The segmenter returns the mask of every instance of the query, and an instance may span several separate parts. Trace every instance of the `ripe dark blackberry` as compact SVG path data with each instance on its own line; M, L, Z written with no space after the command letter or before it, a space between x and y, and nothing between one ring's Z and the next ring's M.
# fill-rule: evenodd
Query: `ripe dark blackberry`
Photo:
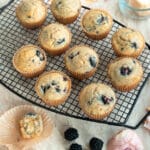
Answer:
M71 145L69 149L70 150L82 150L82 146L76 143L75 143L71 144Z
M66 140L71 141L76 139L76 137L77 139L79 135L77 130L74 128L70 128L68 129L64 132L64 136Z
M93 137L90 141L89 146L90 144L90 149L93 150L101 150L103 146L103 141L95 137Z

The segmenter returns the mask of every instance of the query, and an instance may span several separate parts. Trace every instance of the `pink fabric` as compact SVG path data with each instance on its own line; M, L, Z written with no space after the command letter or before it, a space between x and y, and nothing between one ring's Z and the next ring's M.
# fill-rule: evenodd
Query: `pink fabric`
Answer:
M118 133L113 137L109 140L107 147L107 150L144 150L144 149L143 145L141 141L135 132L131 130L127 129L125 130L124 130Z
M144 122L144 127L150 131L150 114L146 119L145 124Z

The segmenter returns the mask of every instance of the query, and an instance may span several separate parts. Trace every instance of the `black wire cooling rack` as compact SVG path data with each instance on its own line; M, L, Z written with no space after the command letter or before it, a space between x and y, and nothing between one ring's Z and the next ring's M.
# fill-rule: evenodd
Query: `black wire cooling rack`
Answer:
M37 78L31 79L27 79L23 77L13 68L12 63L12 58L15 51L23 45L28 44L33 44L38 45L37 39L38 35L40 29L30 30L23 28L18 22L15 16L15 8L17 4L20 0L14 0L4 8L0 10L0 81L3 85L16 94L28 101L39 106L51 111L68 116L80 119L98 122L119 126L125 126L133 129L138 127L148 114L146 114L139 124L134 127L126 124L127 121L135 105L141 91L143 87L150 75L149 74L150 70L149 66L150 62L150 46L146 43L146 47L140 57L138 58L141 62L143 66L144 71L144 75L142 81L139 86L135 89L129 92L124 92L115 91L118 99L117 103L112 113L108 117L103 120L93 120L86 117L78 105L78 94L81 89L86 85L92 82L102 82L107 84L111 86L109 79L107 78L107 74L106 69L108 64L111 60L115 58L110 42L112 36L117 29L123 27L122 24L114 20L113 28L109 34L104 40L98 41L91 40L86 37L82 31L80 24L80 20L83 15L89 8L83 6L80 15L76 21L72 24L67 26L71 29L73 36L71 47L75 45L81 44L85 44L91 46L96 50L100 57L100 63L97 71L95 75L88 79L81 81L72 78L73 85L71 94L67 101L63 104L57 107L51 107L42 102L37 96L34 90L34 85ZM48 61L47 70L51 70L53 69L63 71L67 73L65 69L63 59L63 55L54 57L48 56ZM51 23L56 21L51 14L50 10L49 10L47 19L45 25Z

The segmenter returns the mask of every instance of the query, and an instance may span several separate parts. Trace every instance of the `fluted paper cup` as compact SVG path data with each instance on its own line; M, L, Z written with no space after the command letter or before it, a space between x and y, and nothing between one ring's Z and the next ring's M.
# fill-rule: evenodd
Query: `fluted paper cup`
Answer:
M13 108L4 113L0 118L0 144L8 146L9 145L11 145L11 147L16 147L16 149L19 148L20 150L26 147L31 147L35 144L39 143L40 142L46 138L49 137L52 132L53 126L52 120L49 118L45 111L37 107L29 105L22 105ZM41 115L43 122L43 130L42 134L38 137L31 139L23 139L21 135L19 126L19 122L26 113L28 113L29 112L34 112Z

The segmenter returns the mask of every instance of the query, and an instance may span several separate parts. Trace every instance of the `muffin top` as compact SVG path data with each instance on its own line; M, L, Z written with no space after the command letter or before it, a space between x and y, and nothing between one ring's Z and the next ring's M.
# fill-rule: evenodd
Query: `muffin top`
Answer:
M129 28L121 28L115 33L114 34L112 38L112 43L114 47L114 49L116 49L120 54L125 56L127 55L131 55L131 56L138 52L139 51L140 51L144 48L145 44L144 38L142 34L139 32Z
M17 6L16 11L17 17L24 22L33 24L37 22L37 23L44 18L45 18L45 17L47 14L47 8L45 4L42 0L22 0L20 4Z
M132 83L136 82L140 80L143 74L143 70L141 65L140 64L136 59L127 57L122 57L124 58L118 58L114 60L114 61L109 64L108 69L108 74L110 77L112 81L113 82L117 84L118 86L127 85L127 86L132 84Z
M44 99L42 100L49 102L47 101L59 100L65 98L68 93L70 92L71 88L71 81L69 77L63 73L58 71L49 71L51 72L47 72L41 75L37 81L35 87L35 89L41 99Z
M15 55L13 57L13 63L14 67L18 70L17 71L24 73L27 72L31 73L29 72L35 72L37 71L42 67L46 65L46 60L47 60L45 52L40 48L36 46L32 45L27 45L20 48L20 49L16 51Z
M31 112L27 113L26 113L20 121L20 128L23 138L28 138L26 139L30 138L33 138L40 135L43 130L43 124L42 117L38 114Z
M81 6L81 4L80 0L52 0L51 7L52 12L56 14L56 15L62 17L60 18L65 18L72 17L78 14L80 10Z
M116 97L114 91L108 86L104 84L98 83L91 83L81 90L79 97L79 101L81 108L83 108L85 112L92 114L90 115L102 114L106 114L107 112L111 111L114 106L116 102Z
M43 48L47 49L48 51L49 49L53 51L59 50L59 49L64 47L69 44L70 44L71 38L71 33L67 27L61 24L57 23L54 23L50 24L44 27L41 31L39 36L39 40Z
M98 66L99 60L97 53L91 48L87 46L81 45L77 46L76 46L67 51L65 55L65 62L66 66L71 72L75 72L79 74L83 74L89 72L94 69Z
M82 26L84 31L94 35L96 34L97 35L102 34L108 31L112 26L113 21L111 16L106 11L98 9L94 9L90 10L83 16L82 21Z

